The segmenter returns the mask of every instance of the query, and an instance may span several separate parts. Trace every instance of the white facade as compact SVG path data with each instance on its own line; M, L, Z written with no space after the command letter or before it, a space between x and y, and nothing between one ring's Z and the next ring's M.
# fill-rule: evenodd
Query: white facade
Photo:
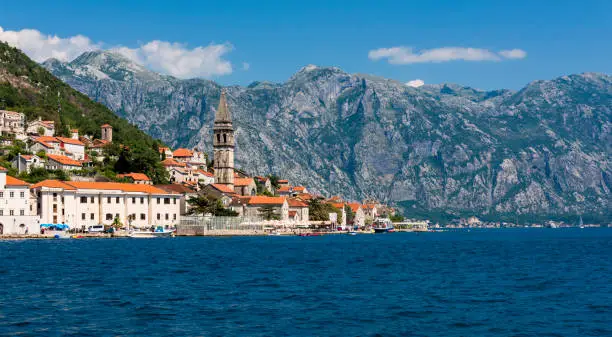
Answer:
M35 208L30 197L30 193L28 184L12 177L7 176L5 168L0 168L0 234L39 234L39 225L38 218L35 214Z
M25 135L25 115L22 113L11 111L4 110L0 110L0 133L14 134L16 139L23 140L27 138Z
M44 167L44 162L38 156L34 155L19 155L14 159L12 163L13 167L18 169L19 173L26 172L30 172L32 168L40 168Z
M167 192L148 185L143 185L115 183L67 182L51 181L45 181L33 186L38 202L38 213L40 214L42 223L63 223L68 224L70 228L83 229L100 224L111 225L116 217L126 228L129 224L133 227L168 226L174 226L180 222L180 201L181 195Z
M44 132L43 134L39 134L39 136L53 136L55 131L54 126L54 122L52 121L42 121L40 117L39 119L32 122L28 123L27 129L27 133L30 134L38 134L39 129L43 128Z

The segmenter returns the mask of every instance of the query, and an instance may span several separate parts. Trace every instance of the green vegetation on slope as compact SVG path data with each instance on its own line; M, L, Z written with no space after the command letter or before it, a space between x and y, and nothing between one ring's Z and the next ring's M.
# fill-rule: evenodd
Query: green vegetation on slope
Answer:
M158 149L160 142L152 138L124 119L120 118L102 104L96 103L55 77L41 66L30 59L18 49L11 47L5 43L0 42L0 108L25 113L27 122L40 117L45 120L51 120L55 122L57 135L69 136L69 128L78 128L80 134L87 134L97 138L101 137L100 125L109 123L113 128L113 143L128 146L125 150L118 154L120 159L128 159L121 165L115 165L116 173L122 173L128 171L143 172L149 174L155 183L165 183L167 175L159 160Z

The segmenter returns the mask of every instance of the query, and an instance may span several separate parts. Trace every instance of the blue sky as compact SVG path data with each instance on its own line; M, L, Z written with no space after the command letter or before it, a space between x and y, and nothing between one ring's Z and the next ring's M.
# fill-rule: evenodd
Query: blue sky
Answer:
M84 49L98 48L119 50L152 69L181 77L209 77L221 83L246 85L255 80L284 81L305 65L337 66L350 73L368 73L405 82L420 79L427 83L453 82L484 89L507 88L517 89L534 79L550 79L561 75L590 71L610 73L612 69L612 1L500 1L357 1L172 1L98 1L29 1L0 1L0 38L18 45L34 58L40 59L51 54L69 59ZM22 33L24 29L37 30L39 35ZM80 34L86 41L70 38ZM61 40L51 43L50 37L56 36Z

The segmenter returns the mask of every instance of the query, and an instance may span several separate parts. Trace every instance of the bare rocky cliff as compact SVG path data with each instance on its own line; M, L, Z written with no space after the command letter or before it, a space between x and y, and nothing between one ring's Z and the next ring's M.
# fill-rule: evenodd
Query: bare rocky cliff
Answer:
M542 216L582 214L610 220L612 176L610 157L612 149L612 76L592 73L566 76L548 81L534 81L516 93L510 90L482 91L451 84L431 85L413 88L392 80L344 72L339 69L306 66L283 84L261 82L245 87L228 87L228 98L236 129L237 145L236 161L240 167L254 174L276 173L324 194L340 194L351 199L373 197L403 206L407 215L430 213L474 214L486 217L524 215ZM117 55L92 51L67 64L50 59L44 65L62 80L124 117L151 135L173 146L199 147L211 151L212 121L222 87L211 81L198 79L182 80L150 72Z

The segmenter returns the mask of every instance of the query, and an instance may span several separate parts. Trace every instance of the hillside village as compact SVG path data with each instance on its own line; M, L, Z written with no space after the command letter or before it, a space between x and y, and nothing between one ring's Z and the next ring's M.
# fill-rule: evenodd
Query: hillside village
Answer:
M27 122L25 114L16 111L0 110L1 147L0 152L0 227L0 234L37 234L47 228L69 228L74 231L86 231L94 226L122 228L129 227L151 228L156 227L174 228L181 223L181 217L196 215L230 216L272 221L287 227L298 226L307 227L314 223L331 225L334 229L365 228L378 216L394 216L395 210L374 200L359 202L344 201L340 196L325 197L312 192L308 188L274 175L254 176L234 167L234 143L231 115L223 92L217 112L213 142L214 154L212 160L202 150L160 146L155 149L159 154L158 162L166 173L161 177L150 178L144 170L123 172L121 162L129 162L130 147L113 141L113 126L107 123L100 125L100 138L81 133L75 128L69 128L69 138L58 132L54 121L38 118Z

